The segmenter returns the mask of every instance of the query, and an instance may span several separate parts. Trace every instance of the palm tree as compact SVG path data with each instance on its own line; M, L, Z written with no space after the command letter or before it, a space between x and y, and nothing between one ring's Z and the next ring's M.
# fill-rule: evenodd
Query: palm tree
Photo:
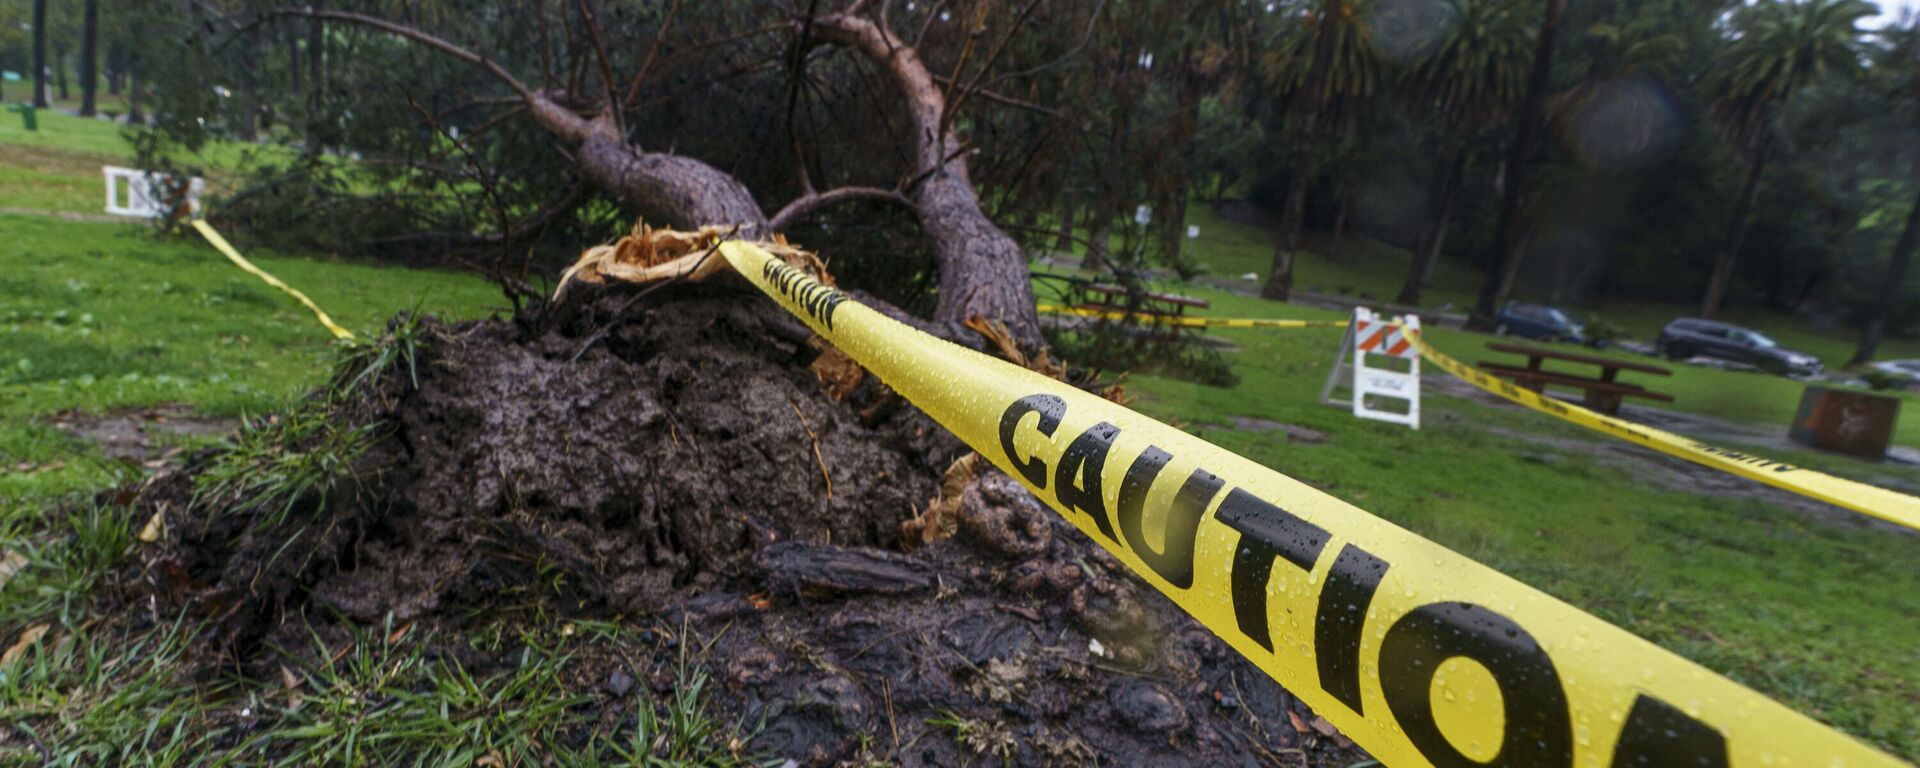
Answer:
M1750 221L1751 212L1766 166L1776 148L1774 121L1780 109L1805 85L1829 75L1852 75L1860 71L1861 51L1857 21L1877 13L1876 7L1862 0L1766 0L1737 9L1731 21L1735 36L1705 80L1706 92L1713 95L1710 113L1738 155L1749 167L1715 260L1699 314L1708 319L1719 310Z
M1312 174L1312 160L1315 138L1322 120L1347 114L1357 103L1372 94L1378 75L1377 59L1369 42L1359 0L1322 0L1318 12L1306 18L1308 32L1291 39L1279 59L1283 91L1292 93L1291 115L1296 116L1297 132L1289 167L1289 184L1283 211L1280 240L1275 252L1270 275L1261 292L1264 297L1285 301L1291 293L1293 264L1304 216L1306 197ZM1304 67L1300 65L1309 50L1312 58Z
M1517 273L1523 243L1518 234L1517 214L1524 188L1526 165L1535 135L1539 132L1558 28L1566 8L1566 0L1546 0L1529 71L1526 90L1518 111L1515 131L1502 172L1495 244L1496 250L1484 275L1471 323L1478 327L1489 327L1496 306L1504 296L1511 282L1508 276Z
M1920 250L1920 14L1907 14L1900 23L1882 30L1871 71L1892 98L1898 134L1904 134L1904 140L1898 140L1903 149L1907 181L1913 187L1915 199L1893 250L1886 274L1879 286L1880 291L1850 365L1872 361L1889 324L1896 315L1916 250Z
M1497 121L1520 95L1532 33L1514 0L1446 0L1446 32L1426 54L1413 61L1400 86L1419 105L1440 113L1445 127L1434 173L1434 207L1419 237L1398 303L1417 306L1421 289L1439 255L1446 228L1454 209L1466 154L1462 146L1476 127Z
M47 45L48 41L47 20L48 0L34 0L32 10L32 21L33 51L32 55L33 73L33 93L31 102L34 107L45 108L49 106L47 98Z
M96 96L98 53L98 34L99 0L85 0L84 5L82 45L80 68L81 87L83 100L79 112L80 116L90 117L96 114Z

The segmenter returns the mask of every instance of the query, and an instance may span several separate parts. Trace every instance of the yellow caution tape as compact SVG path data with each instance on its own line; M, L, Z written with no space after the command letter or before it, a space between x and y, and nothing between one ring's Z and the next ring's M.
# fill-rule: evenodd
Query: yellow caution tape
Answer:
M1345 328L1348 324L1346 320L1326 321L1262 318L1221 318L1131 314L1115 310L1105 310L1044 304L1036 306L1040 313L1089 317L1117 321L1131 319L1148 324L1187 327L1266 328L1300 329L1305 328Z
M1737 451L1715 447L1685 437L1607 415L1549 397L1498 378L1438 352L1416 336L1413 342L1427 360L1458 378L1515 403L1589 429L1715 469L1740 476L1910 528L1920 529L1920 498Z
M229 260L242 270L252 274L268 284L291 296L313 312L319 322L337 338L350 341L355 338L354 334L334 322L331 317L306 295L256 266L242 256L222 236L203 220L195 219L190 223L203 237Z
M1108 401L1019 367L930 337L849 299L747 243L727 241L719 250L739 273L1003 470L1389 766L1476 766L1895 766L1900 761L1584 612L1302 483Z

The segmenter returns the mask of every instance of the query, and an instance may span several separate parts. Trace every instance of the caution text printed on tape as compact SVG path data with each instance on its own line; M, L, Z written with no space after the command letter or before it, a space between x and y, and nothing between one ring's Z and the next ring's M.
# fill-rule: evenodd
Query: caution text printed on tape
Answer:
M1658 647L1304 484L1069 385L918 333L803 275L748 243L728 242L720 251L741 274L1002 469L1389 766L1642 766L1891 766L1899 761Z

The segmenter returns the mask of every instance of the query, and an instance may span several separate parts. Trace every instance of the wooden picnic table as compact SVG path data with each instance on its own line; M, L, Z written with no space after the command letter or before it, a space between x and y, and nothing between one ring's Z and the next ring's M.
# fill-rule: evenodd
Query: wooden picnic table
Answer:
M1527 356L1525 368L1504 363L1483 361L1479 364L1485 370L1536 392L1544 392L1546 386L1555 385L1581 389L1584 393L1582 403L1590 409L1609 415L1617 414L1624 397L1633 397L1663 402L1674 402L1672 395L1647 390L1641 385L1618 381L1618 374L1623 371L1671 377L1672 370L1656 366L1543 348L1496 342L1490 342L1485 345L1489 350ZM1544 370L1543 365L1548 360L1595 366L1601 370L1596 378L1558 370Z
M1207 300L1182 295L1149 291L1130 291L1123 286L1097 283L1087 283L1073 287L1080 295L1070 300L1078 308L1143 315L1150 317L1182 317L1188 308L1205 309L1211 306Z

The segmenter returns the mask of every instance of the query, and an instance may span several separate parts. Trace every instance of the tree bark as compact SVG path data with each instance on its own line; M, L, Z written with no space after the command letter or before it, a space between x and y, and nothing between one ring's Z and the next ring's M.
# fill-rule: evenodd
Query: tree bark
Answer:
M1731 279L1737 258L1750 225L1751 209L1757 197L1764 169L1768 159L1770 144L1762 146L1751 164L1714 264L1699 313L1700 318L1710 319L1719 311Z
M83 20L82 49L79 74L81 81L82 103L78 115L85 117L93 117L96 113L96 98L98 75L98 28L99 0L85 0L84 5Z
M1091 210L1089 227L1088 245L1082 267L1090 271L1105 271L1109 266L1109 248L1113 221L1115 217L1111 212L1104 212L1098 206Z
M1874 308L1874 313L1863 330L1860 342L1848 366L1869 362L1873 359L1890 323L1897 314L1907 275L1917 250L1920 250L1920 191L1916 191L1915 201L1895 246L1885 279L1881 282L1879 299Z
M1518 207L1525 188L1526 162L1542 119L1542 107L1550 84L1549 79L1556 36L1567 4L1566 0L1547 0L1525 91L1516 120L1516 128L1504 169L1505 177L1500 198L1495 252L1485 272L1470 324L1483 329L1491 326L1496 307L1504 301L1510 284L1508 274L1517 274L1522 252L1522 239L1518 233Z
M48 108L47 55L47 0L33 0L32 12L33 38L32 64L34 69L32 104L37 108Z
M1077 214L1071 190L1063 189L1060 198L1060 207L1057 213L1058 223L1058 232L1054 246L1055 251L1069 252L1073 249L1074 221Z
M60 100L67 101L71 99L67 69L67 50L62 47L56 47L52 63L54 76Z
M1431 280L1457 200L1460 178L1464 168L1465 152L1460 149L1458 127L1450 126L1443 141L1442 160L1435 197L1436 205L1417 242L1402 289L1396 302L1408 306L1418 306L1423 287Z
M1333 41L1343 0L1322 0L1313 57L1308 74L1302 99L1305 109L1300 118L1300 133L1290 165L1289 187L1284 206L1280 240L1276 249L1269 277L1262 290L1262 297L1283 301L1287 300L1292 289L1294 263L1300 231L1303 225L1306 197L1312 174L1311 157L1319 115L1325 102L1321 91L1331 62Z
M107 93L116 96L121 95L121 81L124 75L124 48L119 42L113 42L108 46L106 72Z
M1337 211L1331 239L1328 246L1326 257L1329 262L1337 261L1340 247L1346 233L1350 203L1350 199L1345 195L1339 195L1337 203Z
M813 19L810 28L825 41L857 50L889 71L904 96L915 139L916 176L925 176L907 192L919 210L922 227L931 244L940 273L936 321L961 321L975 315L1001 320L1020 342L1038 347L1042 343L1026 257L1017 242L1000 230L983 212L970 179L965 146L953 131L943 92L914 49L885 28L864 17L847 13L837 13Z
M286 49L289 79L290 94L296 98L301 95L303 88L302 69L300 59L300 38L296 31L289 29L282 37Z
M128 124L135 126L143 125L145 121L141 96L141 86L137 79L139 63L138 56L130 53L126 58L126 88L128 107Z

